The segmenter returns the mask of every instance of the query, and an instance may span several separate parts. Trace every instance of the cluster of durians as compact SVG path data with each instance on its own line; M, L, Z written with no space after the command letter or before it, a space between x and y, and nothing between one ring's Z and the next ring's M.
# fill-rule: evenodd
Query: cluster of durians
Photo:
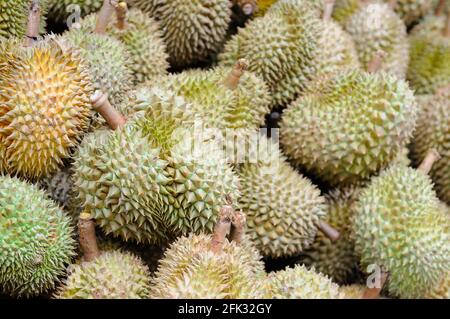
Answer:
M450 8L445 0L147 0L118 1L114 0L0 0L0 293L14 297L93 298L357 298L450 298ZM277 266L279 260L289 261L286 270ZM51 32L66 22L68 28L62 32Z

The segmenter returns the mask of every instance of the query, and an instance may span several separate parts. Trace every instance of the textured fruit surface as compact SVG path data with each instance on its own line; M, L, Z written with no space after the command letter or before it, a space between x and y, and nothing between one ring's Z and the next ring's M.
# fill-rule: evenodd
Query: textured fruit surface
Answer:
M424 298L431 299L450 299L450 276L448 273L440 282L437 286L426 294Z
M77 265L72 265L70 271L69 275L63 285L59 288L54 297L58 299L147 299L150 287L150 275L148 269L139 258L129 253L117 251L108 251L103 253L91 262L83 262Z
M286 153L296 164L306 168L331 185L349 184L366 179L388 165L397 154L409 141L415 126L417 109L417 105L412 92L404 81L383 73L377 74L370 74L358 71L348 71L333 77L316 81L302 97L289 106L283 115L280 130L281 143Z
M423 172L402 166L393 166L374 179L368 187L362 191L358 204L353 226L356 237L356 250L361 257L361 262L363 266L375 264L389 272L389 277L387 285L390 294L403 298L420 298L433 288L450 268L449 257L449 242L450 230L448 217L440 208L430 179Z
M65 168L58 171L50 176L39 181L38 185L42 189L48 194L50 198L62 207L65 208L69 206L70 198L72 190L71 172L69 168Z
M340 289L341 294L343 299L362 299L364 292L367 288L365 286L356 284L352 284L352 285L341 286Z
M71 19L71 15L76 15L77 18L81 18L91 13L99 11L103 4L103 0L47 0L49 4L49 10L48 14L51 20L61 23L68 23Z
M34 186L7 176L1 176L0 182L0 290L4 293L14 296L23 297L29 297L38 295L53 289L61 276L65 274L66 268L75 254L75 240L71 237L75 234L69 217L65 216L55 203L47 199L44 193Z
M450 204L450 93L445 93L432 96L422 96L418 98L420 109L418 121L411 148L411 153L416 165L420 164L426 156L429 149L435 149L440 154L441 158L433 166L430 174L439 197L448 204Z
M166 252L152 281L151 298L233 298L261 298L263 294L262 286L265 275L264 266L256 249L249 244L238 245L234 242L225 241L223 251L214 254L210 249L212 237L204 234L178 238Z
M150 16L155 18L158 19L159 15L159 10L167 0L129 0L129 4L130 3L132 7L134 7L138 8L149 15Z
M91 111L90 97L93 93L86 66L76 53L70 50L62 50L53 40L49 39L36 45L32 48L21 48L17 46L8 50L5 67L0 70L0 136L3 170L11 174L17 174L31 179L47 176L55 172L62 163L62 159L69 157L71 148L77 145L80 138L87 128Z
M298 265L293 268L288 268L285 270L269 274L266 284L267 292L266 298L275 299L339 299L340 297L339 286L331 281L329 278L317 272L313 269L309 270L303 266Z

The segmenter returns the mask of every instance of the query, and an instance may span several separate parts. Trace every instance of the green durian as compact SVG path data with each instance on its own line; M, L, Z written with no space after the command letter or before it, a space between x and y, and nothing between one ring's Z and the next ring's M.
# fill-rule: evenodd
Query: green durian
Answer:
M417 94L434 94L440 89L445 86L450 85L450 23L446 23L450 20L442 16L430 16L413 29L410 36L410 60L408 72L408 79Z
M355 234L355 249L361 257L361 263L363 267L374 264L389 273L387 288L390 294L402 298L423 298L441 279L448 272L450 267L449 258L450 222L447 215L440 209L439 202L433 189L431 180L425 173L429 168L422 167L419 171L400 165L391 167L377 177L373 178L370 185L361 192L357 204L353 227ZM431 162L427 156L427 165Z
M426 156L429 149L433 149L437 150L441 157L433 166L430 172L430 176L434 182L434 186L438 194L439 198L450 205L450 89L448 92L431 96L422 96L418 97L420 108L419 116L416 129L414 135L411 146L411 153L416 165L420 164Z
M252 156L250 161L239 166L238 173L241 183L242 196L239 201L239 206L247 213L247 233L250 239L264 256L277 257L297 255L306 248L310 246L316 235L319 221L325 214L324 198L320 195L320 191L307 179L296 172L289 164L281 154L276 143L261 137L257 143L259 153Z
M417 105L413 94L406 82L393 76L382 73L371 74L356 70L344 72L335 76L318 80L308 88L307 92L290 106L283 114L280 126L280 141L287 155L294 163L307 169L331 185L345 185L368 179L391 162L402 148L406 146L414 130L417 114Z
M353 187L343 189L336 189L327 195L327 216L326 221L340 233L340 237L334 242L321 233L318 233L313 243L310 248L303 252L300 261L308 266L313 266L317 271L330 277L335 282L342 284L351 282L354 273L357 268L359 260L354 250L354 238L351 225L352 219L355 213L355 203L360 189Z
M345 24L344 28L353 38L360 61L364 69L368 70L370 63L380 51L384 53L383 62L381 70L394 75L400 78L405 78L408 67L409 45L407 36L406 27L401 19L396 15L388 4L380 3L368 3L350 17Z
M22 47L20 40L10 40L0 43L0 51L4 57L0 71L0 149L2 173L8 173L25 177L31 179L35 179L47 176L56 172L63 163L62 159L70 157L70 149L76 146L88 127L91 110L90 97L93 92L87 66L77 53L70 49L63 50L53 39L48 38L29 48Z
M101 255L92 261L71 265L68 277L63 284L54 295L54 298L61 299L147 299L150 291L150 273L140 258L130 253L112 250L103 252Z
M69 217L65 216L55 203L47 199L45 193L32 185L8 176L0 176L0 292L17 297L30 297L40 295L54 288L60 277L65 274L66 268L75 254L75 240L73 239L74 231Z
M266 284L267 292L265 298L272 299L340 299L341 296L338 285L334 283L327 277L317 272L313 269L309 270L303 266L297 265L293 268L288 268L284 270L269 274Z
M166 0L128 0L131 5L131 6L139 9L146 13L148 15L158 20L160 11L158 10L168 1Z
M86 16L91 13L99 11L103 4L104 0L47 0L49 4L49 8L48 15L51 20L60 23L67 23L72 15L76 15L74 17L78 19Z

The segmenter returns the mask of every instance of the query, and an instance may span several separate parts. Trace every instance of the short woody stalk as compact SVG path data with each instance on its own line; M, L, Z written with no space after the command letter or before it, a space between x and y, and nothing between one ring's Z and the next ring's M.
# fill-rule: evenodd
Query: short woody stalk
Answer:
M385 56L385 53L381 51L380 51L378 52L377 52L373 59L369 62L367 69L368 72L371 73L375 73L381 70L382 64L383 64L383 60Z
M33 0L30 5L29 10L28 19L26 28L25 39L25 47L30 47L38 40L40 24L41 12L40 1L38 0Z
M422 172L427 175L428 175L432 168L432 167L436 161L437 161L441 158L439 153L436 150L432 149L427 154L425 158L420 165L417 170Z
M446 6L446 0L440 0L435 10L435 16L442 16L444 14Z
M114 130L124 126L126 123L125 117L120 114L110 103L108 99L108 95L100 91L96 91L94 95L91 98L91 102L93 107L106 121L111 129Z
M450 38L450 9L449 7L449 12L447 14L446 18L446 22L445 27L443 33L444 36Z
M99 12L97 22L95 27L94 32L98 34L105 34L112 15L113 15L115 9L118 5L118 0L104 0L102 7Z
M116 25L117 29L122 30L126 29L127 27L127 18L128 10L127 3L125 2L121 2L115 7L117 21Z
M231 90L235 90L238 86L240 80L242 76L248 67L248 63L245 59L241 59L237 61L233 67L233 68L226 78L223 83L227 88Z
M239 245L243 242L244 238L246 222L246 218L245 214L241 211L235 211L232 217L232 225L230 239L231 240L235 242Z
M338 240L340 236L340 233L334 228L326 222L321 220L320 220L317 225L318 229L327 237L332 241L334 242Z
M362 299L379 299L383 288L384 287L388 277L388 273L386 272L381 272L380 277L380 283L379 287L369 288L366 289L363 294Z
M89 213L84 212L80 214L78 224L78 230L80 247L83 254L83 261L89 262L93 260L99 256L100 252L97 243L95 229L95 224Z
M395 10L397 5L397 0L390 0L388 3L389 7L393 10Z
M323 21L330 21L331 19L335 3L335 0L325 0L324 3L323 15L322 17Z
M217 254L222 252L224 244L227 239L227 235L230 233L231 227L231 223L234 210L231 205L226 205L222 207L219 213L218 220L215 227L211 242L210 250Z

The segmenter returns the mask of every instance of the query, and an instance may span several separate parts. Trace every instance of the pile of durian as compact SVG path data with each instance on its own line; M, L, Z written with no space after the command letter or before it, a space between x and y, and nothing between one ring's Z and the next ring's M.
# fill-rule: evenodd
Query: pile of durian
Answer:
M450 298L450 3L443 0L0 0L0 298L124 299L137 298L287 298L291 299Z

